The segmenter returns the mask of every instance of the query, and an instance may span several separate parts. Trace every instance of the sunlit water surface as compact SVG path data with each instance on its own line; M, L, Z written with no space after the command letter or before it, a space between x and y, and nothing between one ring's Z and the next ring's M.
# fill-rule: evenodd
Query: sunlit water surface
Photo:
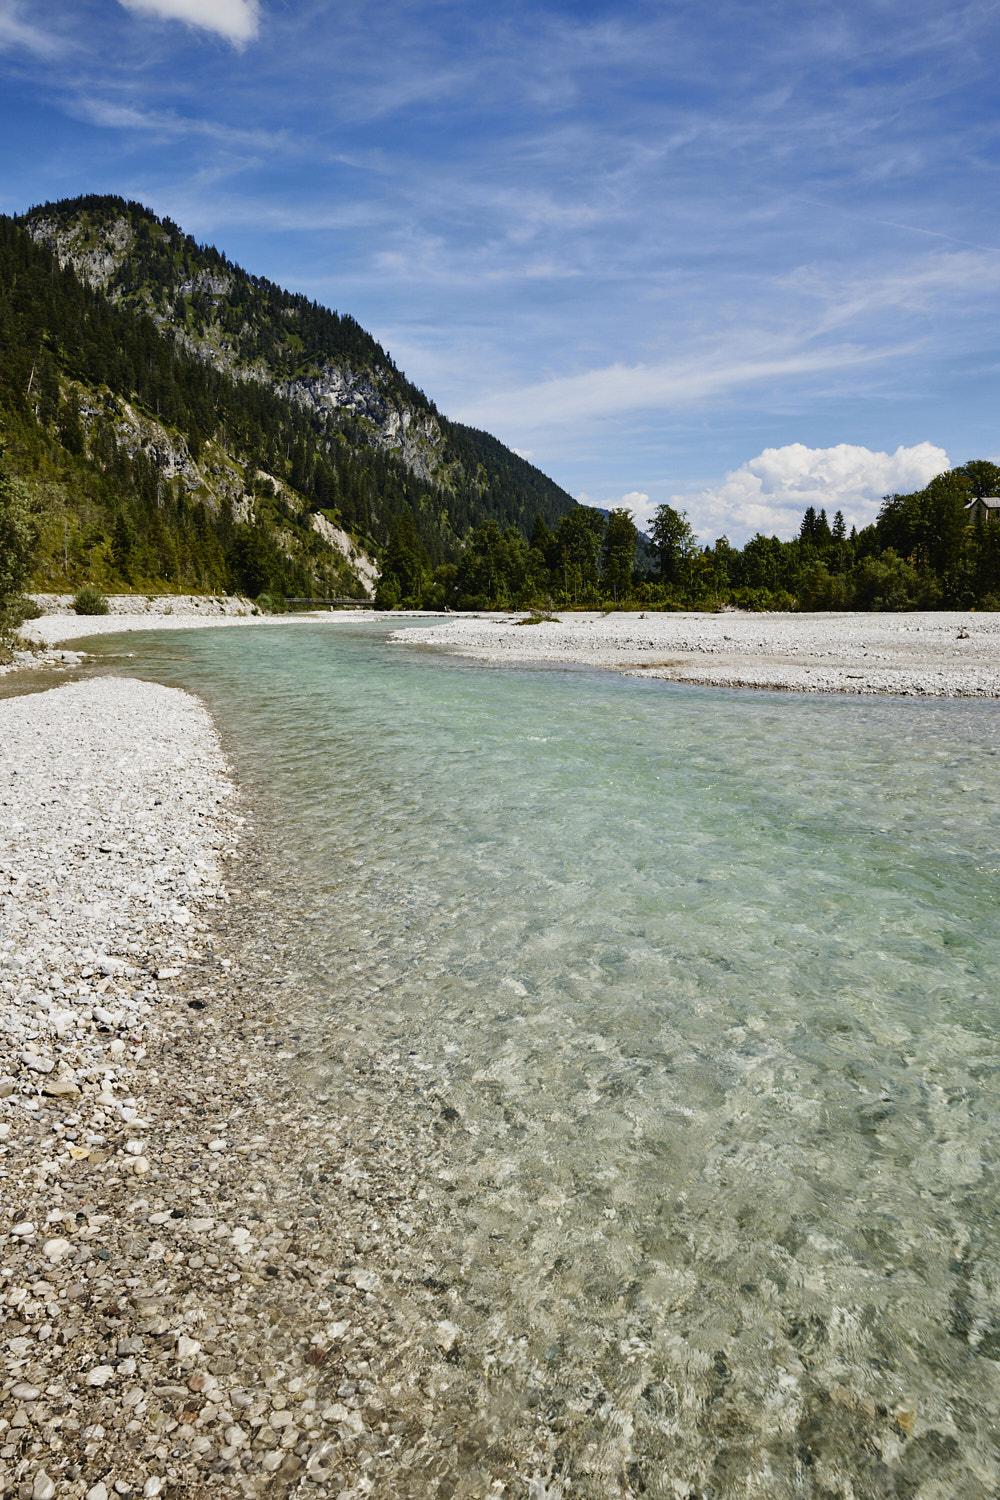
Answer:
M383 623L285 626L91 642L100 652L137 651L137 670L199 691L218 712L240 774L261 807L300 933L288 1002L306 1013L318 1082L335 1091L345 1045L404 1064L456 1119L444 1178L461 1210L448 1222L469 1344L502 1395L560 1411L565 1494L989 1496L999 1492L1000 1268L997 1179L1000 762L994 704L739 693L641 682L585 671L495 669L386 644ZM440 1420L462 1423L443 1393ZM534 1493L564 1493L551 1475Z

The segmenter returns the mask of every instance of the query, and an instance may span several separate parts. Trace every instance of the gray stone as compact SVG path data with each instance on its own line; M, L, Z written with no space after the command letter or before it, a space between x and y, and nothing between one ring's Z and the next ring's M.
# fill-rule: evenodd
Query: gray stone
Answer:
M53 1060L26 1050L19 1054L21 1062L31 1070L39 1073L46 1074L52 1071L55 1065Z

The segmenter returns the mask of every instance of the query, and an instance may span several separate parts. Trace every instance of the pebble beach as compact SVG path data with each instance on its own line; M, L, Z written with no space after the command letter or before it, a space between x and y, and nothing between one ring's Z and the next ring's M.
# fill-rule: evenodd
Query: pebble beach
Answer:
M174 688L105 676L0 703L0 1179L0 1496L105 1499L115 1496L427 1493L420 1469L431 1457L419 1415L460 1334L421 1283L436 1267L412 1221L421 1217L422 1177L439 1150L433 1109L390 1122L395 1081L359 1078L351 1091L369 1131L304 1086L309 1053L298 1046L275 955L260 956L273 896L250 821L245 823L212 719L200 701ZM430 1306L417 1318L386 1294L401 1280ZM411 1350L409 1369L398 1370L401 1349Z

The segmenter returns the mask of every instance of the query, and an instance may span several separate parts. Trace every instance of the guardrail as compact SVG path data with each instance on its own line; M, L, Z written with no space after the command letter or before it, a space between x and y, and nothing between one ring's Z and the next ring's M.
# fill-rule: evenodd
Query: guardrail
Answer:
M286 597L284 601L289 608L305 608L309 609L318 608L351 607L361 609L372 609L373 605L371 599L359 599L346 596L336 596L331 598L319 599L296 598Z

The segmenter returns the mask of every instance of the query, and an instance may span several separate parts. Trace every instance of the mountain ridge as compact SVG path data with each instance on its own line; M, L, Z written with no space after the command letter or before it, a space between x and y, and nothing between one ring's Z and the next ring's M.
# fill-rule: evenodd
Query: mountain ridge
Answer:
M539 512L552 521L576 502L534 466L488 434L445 419L431 400L402 374L385 350L350 314L342 315L242 268L214 247L199 245L168 218L161 219L140 204L115 197L90 197L40 205L18 218L26 231L116 304L147 315L188 352L239 380L256 380L318 417L360 424L364 436L400 459L415 476L447 490L485 478L499 466L537 496ZM521 530L529 530L534 516L522 516ZM484 468L482 455L468 449L490 449Z
M432 567L459 556L468 536L486 520L527 533L538 513L552 520L578 507L564 490L493 437L448 421L359 324L236 266L139 205L108 196L45 204L16 219L0 216L0 435L8 444L8 466L35 493L44 516L36 584L55 589L92 577L103 586L288 593L296 596L371 595L383 552L402 527Z

